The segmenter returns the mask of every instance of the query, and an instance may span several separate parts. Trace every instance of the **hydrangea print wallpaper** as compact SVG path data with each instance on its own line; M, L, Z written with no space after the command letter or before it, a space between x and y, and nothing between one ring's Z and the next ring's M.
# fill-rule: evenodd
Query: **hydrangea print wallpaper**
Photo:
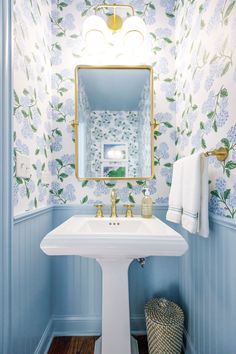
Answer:
M82 24L87 15L93 14L93 7L101 2L96 0L50 0L16 0L14 22L15 33L14 44L14 93L15 151L28 155L32 166L30 179L15 177L14 190L15 214L47 205L76 203L92 205L98 202L110 204L110 190L115 184L120 204L127 201L140 204L144 181L104 182L87 181L79 182L75 177L73 130L70 123L74 118L74 67L79 64L151 64L154 68L154 114L159 123L159 128L155 133L155 178L147 183L154 201L158 205L167 205L173 162L180 157L204 149L210 149L223 144L230 149L230 159L225 163L219 163L214 159L210 159L210 186L211 190L210 209L214 213L234 218L236 213L236 186L235 182L236 154L236 129L235 118L236 104L233 99L236 86L235 54L233 38L236 28L235 2L230 0L215 2L161 0L149 1L135 0L128 2L135 7L136 14L145 20L148 30L146 47L140 57L123 56L115 52L114 47L108 47L105 54L93 56L87 52L82 39Z
M176 115L177 119L176 138L178 157L187 155L204 149L210 150L224 145L229 151L229 157L226 162L220 163L213 157L209 159L210 188L210 203L209 208L211 212L231 218L236 218L236 103L235 99L236 85L236 48L235 44L236 22L236 10L235 1L228 0L206 1L178 1L176 8L176 42L177 62L176 91Z
M54 134L51 122L51 118L48 114L48 105L50 101L51 93L51 32L49 24L49 18L51 11L51 6L49 2L44 0L40 1L16 0L14 6L14 55L13 59L14 111L14 158L17 152L26 155L30 158L31 166L31 178L22 178L16 177L16 169L14 166L14 184L13 189L14 197L15 213L23 212L35 207L47 205L48 195L48 184L43 182L42 178L44 171L46 171L48 162L52 158L50 148L53 142L51 138Z
M162 144L161 149L157 149L156 156L157 170L156 175L157 179L147 183L154 200L159 203L165 201L168 194L171 171L170 167L175 154L174 136L175 104L173 96L175 88L173 84L164 80L174 77L174 20L172 16L174 2L168 4L164 1L153 1L146 5L141 1L136 1L132 3L140 16L147 22L149 33L147 47L148 58L131 59L131 63L136 64L146 63L154 65L158 70L155 74L156 91L160 93L155 98L155 112L157 119L162 121L157 143ZM54 125L60 135L57 139L62 139L62 149L54 152L54 159L60 160L65 153L70 154L74 152L74 145L72 141L72 133L69 122L73 119L73 105L74 91L73 84L63 91L64 83L68 83L74 74L74 69L77 64L123 64L126 59L120 59L120 53L116 53L112 48L108 48L106 52L100 55L91 56L86 51L81 36L82 24L87 15L94 14L93 7L100 2L96 1L80 1L67 2L67 6L61 9L57 2L53 2L52 16L53 50L52 63L53 76L52 81L52 110ZM102 201L105 204L110 204L110 189L116 185L118 198L121 205L125 202L132 202L141 203L143 185L132 181L128 183L119 181L115 183L110 181L104 182L89 181L81 183L76 180L73 174L61 181L54 177L51 189L51 197L55 203L61 203L60 198L57 198L58 192L66 188L74 189L74 194L70 195L74 202L92 205ZM64 106L71 104L72 115L66 116L66 122L61 122L57 110L58 105L62 105L59 110L64 111ZM63 196L64 190L59 196Z
M87 176L95 176L93 177L101 176L102 170L102 163L101 152L102 142L110 140L111 141L121 142L127 144L128 156L127 173L132 176L142 172L136 170L141 167L140 166L138 150L139 145L138 136L138 125L139 119L137 111L92 111L89 120L87 135L88 135L87 145L87 149L90 149L88 156Z
M39 130L30 123L28 128L31 134L22 136L24 129L24 119L30 122L31 112L25 119L22 106L15 113L15 149L29 155L32 163L32 175L30 179L15 179L15 212L18 213L36 206L42 206L55 204L80 203L92 205L99 202L110 204L110 192L115 183L87 181L81 183L75 178L74 169L74 152L73 131L70 124L74 117L74 67L79 64L101 64L124 63L117 59L119 53L112 54L109 47L107 51L111 57L108 63L104 61L103 56L95 58L87 53L81 36L82 24L87 15L94 13L93 8L98 2L97 0L87 1L52 1L49 13L47 1L43 0L39 1L39 8L35 7L36 1L29 2L22 0L17 0L15 22L15 51L19 46L27 49L17 54L29 69L29 75L20 67L15 67L15 110L24 97L24 92L32 90L45 92L45 96L40 103ZM175 153L175 100L174 96L175 92L174 76L175 72L174 19L173 11L174 1L162 1L151 1L145 5L143 1L133 1L137 14L143 18L147 24L149 32L147 42L148 58L134 59L133 64L152 64L155 69L155 89L158 94L155 98L155 115L160 124L159 130L155 136L157 145L155 149L156 179L146 183L156 203L166 203L171 179L171 168ZM118 181L116 185L118 197L121 203L129 201L139 203L142 197L143 182L124 182ZM51 71L51 87L46 90L46 78L38 76L34 80L30 72L35 72L38 66L34 59L37 53L36 48L38 40L44 43L40 56L48 62L44 66ZM29 45L29 36L23 37L19 35L21 27L32 34ZM49 171L50 176L49 183L43 184L41 168L44 174ZM25 152L18 146L19 141L27 148ZM39 26L44 21L45 31L40 31ZM37 14L38 26L32 19ZM46 193L43 197L41 189L46 189ZM48 158L44 157L46 148ZM27 12L24 10L27 3ZM30 60L24 59L26 55ZM21 120L16 116L21 115Z

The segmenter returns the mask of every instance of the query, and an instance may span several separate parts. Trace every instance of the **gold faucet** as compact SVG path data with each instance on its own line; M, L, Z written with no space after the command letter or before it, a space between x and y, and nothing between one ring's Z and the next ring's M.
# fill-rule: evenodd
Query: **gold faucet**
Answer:
M116 198L117 200L116 190L114 187L111 192L111 201L112 205L111 208L111 218L113 218L117 217L117 213Z

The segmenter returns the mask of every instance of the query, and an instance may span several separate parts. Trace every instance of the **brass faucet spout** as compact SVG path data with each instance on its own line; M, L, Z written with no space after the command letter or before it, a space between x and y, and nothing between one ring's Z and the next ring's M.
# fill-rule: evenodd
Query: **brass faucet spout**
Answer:
M117 200L116 190L113 188L111 192L111 218L113 218L117 217L117 213L116 198Z

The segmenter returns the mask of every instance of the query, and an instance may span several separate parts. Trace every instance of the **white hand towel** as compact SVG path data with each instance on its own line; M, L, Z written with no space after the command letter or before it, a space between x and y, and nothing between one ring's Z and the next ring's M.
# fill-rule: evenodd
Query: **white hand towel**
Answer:
M182 211L182 189L183 183L182 185L183 173L183 159L179 159L181 160L176 161L173 166L173 171L171 188L169 198L169 206L168 211L166 217L166 219L175 223L181 223Z
M204 237L208 237L209 232L208 213L208 162L202 153L197 153L183 159L183 177L182 184L183 182L182 193L182 205L183 209L182 216L182 226L187 230L192 233L197 233Z

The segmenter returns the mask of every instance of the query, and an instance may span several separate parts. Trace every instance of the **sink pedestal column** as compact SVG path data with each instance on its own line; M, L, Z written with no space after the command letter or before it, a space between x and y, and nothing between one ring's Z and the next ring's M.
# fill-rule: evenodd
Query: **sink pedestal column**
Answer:
M101 259L96 259L101 266L102 270L102 279L103 284L102 289L102 337L97 340L95 346L95 354L138 354L138 345L136 340L130 336L130 321L129 302L128 279L128 268L133 259L121 258L105 258Z

